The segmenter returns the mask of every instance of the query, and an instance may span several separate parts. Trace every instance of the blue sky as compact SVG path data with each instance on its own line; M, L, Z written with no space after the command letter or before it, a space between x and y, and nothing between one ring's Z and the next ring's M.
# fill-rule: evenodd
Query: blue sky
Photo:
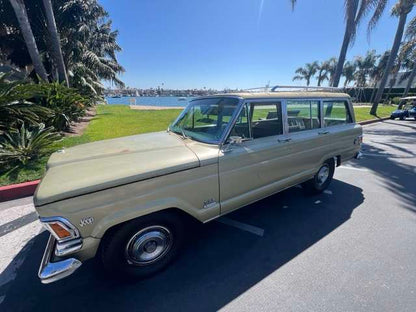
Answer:
M269 81L273 84L293 84L292 79L295 69L307 62L326 59L338 55L344 32L344 15L343 0L298 0L293 13L289 0L130 0L99 0L109 13L115 28L119 30L119 42L123 50L119 55L119 61L127 70L121 77L128 86L143 88L162 86L166 88L246 88L263 86ZM395 2L391 0L383 17L368 42L366 31L366 24L362 24L354 46L348 51L348 59L364 53L370 49L376 49L379 54L391 47L397 24L397 19L390 16L390 9Z

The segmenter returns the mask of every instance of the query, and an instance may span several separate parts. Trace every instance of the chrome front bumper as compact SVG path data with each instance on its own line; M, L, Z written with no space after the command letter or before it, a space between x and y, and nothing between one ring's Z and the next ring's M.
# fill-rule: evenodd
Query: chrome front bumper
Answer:
M70 258L55 262L51 262L54 252L57 253L55 250L56 248L56 240L51 234L50 236L43 256L39 270L38 275L42 283L46 284L51 283L66 277L73 273L81 266L82 262L74 258ZM71 245L72 249L71 251L76 250L73 245ZM81 241L79 246L78 250L82 245Z

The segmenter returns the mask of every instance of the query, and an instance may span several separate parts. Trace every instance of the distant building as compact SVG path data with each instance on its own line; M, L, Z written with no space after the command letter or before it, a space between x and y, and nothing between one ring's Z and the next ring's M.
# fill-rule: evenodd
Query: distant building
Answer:
M397 75L396 80L393 85L392 87L395 88L406 88L408 83L408 77L410 76L410 72L399 72ZM394 75L390 74L387 80L386 88L390 88L391 87L392 79L394 79ZM411 88L415 88L416 86L416 79L415 79L412 84ZM408 76L404 79L403 80L403 76Z

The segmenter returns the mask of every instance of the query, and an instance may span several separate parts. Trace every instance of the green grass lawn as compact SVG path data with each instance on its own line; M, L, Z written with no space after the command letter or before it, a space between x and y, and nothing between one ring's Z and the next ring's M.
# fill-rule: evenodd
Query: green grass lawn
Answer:
M82 135L77 137L67 137L53 146L51 153L58 149L95 141L125 136L165 130L172 121L177 117L181 110L176 109L164 110L131 110L128 106L118 105L99 105L97 108L97 114L90 123L88 127ZM48 157L46 157L31 166L18 170L11 176L4 175L0 176L0 186L34 180L41 178L44 173L45 167ZM357 122L376 118L369 114L370 107L355 107L355 113ZM378 109L378 117L387 117L395 108L395 106L388 106L380 105Z
M370 108L371 107L359 107L359 106L354 108L356 120L358 122L368 120L375 119L378 117L380 118L389 117L392 111L393 111L398 108L396 107L398 106L388 105L379 105L377 111L377 117L373 116L369 114Z

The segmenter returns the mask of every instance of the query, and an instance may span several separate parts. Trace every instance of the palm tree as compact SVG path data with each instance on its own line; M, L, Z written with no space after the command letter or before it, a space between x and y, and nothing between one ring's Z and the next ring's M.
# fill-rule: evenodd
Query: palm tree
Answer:
M343 76L345 77L344 84L344 89L350 82L354 81L355 77L356 67L355 63L348 61L344 64L343 71Z
M346 25L342 44L337 64L332 83L332 86L338 87L347 53L348 48L353 44L356 35L356 31L363 17L372 10L374 10L374 14L371 19L369 25L370 30L377 22L379 18L383 12L387 2L387 0L345 0L344 4L345 8L345 23Z
M370 103L373 100L375 93L377 89L377 85L380 80L381 79L390 54L390 51L385 51L383 55L376 57L378 58L378 62L376 66L374 66L370 72L370 77L373 83L373 89L372 94L370 99Z
M326 61L327 65L327 68L329 76L330 85L332 85L334 78L335 73L336 71L337 63L337 59L334 57L333 57Z
M389 74L390 74L398 53L401 43L406 23L407 16L412 10L416 1L414 0L399 0L394 6L392 11L392 15L399 17L399 22L397 27L395 36L391 50L391 53L387 62L378 90L374 99L374 102L369 113L375 116L377 111L378 105L382 98Z
M101 81L106 80L114 82L118 86L124 86L123 82L117 78L118 73L123 72L124 68L118 63L116 56L116 52L121 51L121 47L117 43L118 32L112 30L112 23L108 18L108 14L98 2L97 0L76 0L66 1L60 0L62 3L62 7L57 14L62 37L66 39L62 43L62 48L71 86L89 93L97 94L101 94L104 88Z
M51 51L51 55L53 59L54 64L57 69L60 82L65 82L67 86L69 86L68 77L66 71L62 53L61 49L61 45L60 38L56 25L55 18L52 6L51 0L43 0L43 4L45 9L47 26L49 33L50 37Z
M409 23L407 27L406 33L406 37L407 41L403 43L401 50L398 57L403 63L404 67L411 71L406 75L402 75L402 80L408 79L406 87L403 94L403 97L407 96L414 81L416 77L416 17L414 17Z
M101 96L104 88L102 81L106 80L114 82L119 86L123 86L123 82L118 78L118 74L124 71L123 67L117 61L116 53L121 50L117 42L118 33L112 29L111 21L107 13L97 0L55 0L29 1L25 0L25 6L39 52L43 57L43 62L46 70L54 77L57 70L61 72L56 75L62 82L65 69L71 86L86 96L96 95ZM21 32L14 16L13 9L9 3L10 0L0 0L0 51L4 54L4 58L10 60L12 64L20 68L24 68L33 64L24 45ZM55 35L50 32L54 28L52 19L46 15L46 11L50 11L49 3L53 4L53 10L49 15L53 14L57 30ZM63 66L59 64L59 53L53 46L58 47L59 41L63 59Z
M16 15L20 28L23 37L29 54L36 72L44 81L48 80L46 71L41 59L39 52L29 21L25 5L23 0L9 0L12 7Z
M329 80L328 71L328 66L327 62L322 62L318 67L317 73L318 73L316 77L317 81L317 86L321 86L321 83L326 80Z
M355 74L356 86L359 87L366 87L368 79L377 62L377 60L379 56L377 55L375 50L372 50L367 52L367 54L363 57L359 56L355 58L355 65L357 69Z
M298 74L294 76L292 80L294 81L297 80L306 80L306 85L308 86L310 85L310 81L316 73L319 67L318 62L314 61L316 62L305 64L305 67L301 67L296 70L295 73Z

